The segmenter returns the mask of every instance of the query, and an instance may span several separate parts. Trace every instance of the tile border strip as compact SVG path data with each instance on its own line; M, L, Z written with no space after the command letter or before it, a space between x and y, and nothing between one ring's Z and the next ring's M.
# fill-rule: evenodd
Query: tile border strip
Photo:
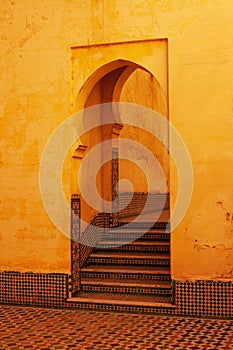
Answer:
M172 302L177 308L145 307L114 305L109 305L103 301L102 305L88 302L84 303L67 302L71 292L71 278L68 274L56 273L41 273L8 271L2 271L0 274L0 304L12 304L34 306L72 308L111 311L141 312L148 313L187 316L210 317L233 318L233 282L215 281L187 281L183 282L177 281L173 281L173 298Z

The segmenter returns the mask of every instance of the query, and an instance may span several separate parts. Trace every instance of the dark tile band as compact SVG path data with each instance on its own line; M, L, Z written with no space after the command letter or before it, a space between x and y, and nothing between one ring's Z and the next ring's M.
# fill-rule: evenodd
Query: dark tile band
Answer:
M81 303L67 302L71 288L71 280L69 274L51 273L34 273L30 272L24 273L8 271L4 271L0 273L0 303L5 304L14 304L29 305L49 307L59 307L98 310L113 311L119 311L161 314L167 314L191 316L212 317L233 318L233 283L220 281L199 281L173 282L174 300L176 307L174 309L155 307L142 307L130 305L111 305L104 301L100 304L96 304L91 302Z

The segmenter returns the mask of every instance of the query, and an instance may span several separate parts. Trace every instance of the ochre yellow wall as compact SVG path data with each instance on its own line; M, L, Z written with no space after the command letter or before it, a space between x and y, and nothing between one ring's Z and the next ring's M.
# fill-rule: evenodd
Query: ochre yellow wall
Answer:
M172 235L172 278L177 279L220 279L233 280L232 175L232 86L232 26L233 4L227 0L202 0L198 1L184 0L145 1L139 0L127 2L123 0L100 1L36 0L20 0L1 2L1 90L0 117L1 139L1 183L0 270L58 272L70 272L70 242L51 223L42 205L39 189L38 173L41 156L45 145L53 130L74 111L83 107L86 101L85 89L78 94L88 77L103 65L114 60L123 59L135 62L150 71L160 84L169 103L169 119L181 134L189 150L194 168L194 188L191 204L182 222ZM172 206L177 189L176 170L171 166L170 178ZM133 41L132 43L86 47L86 45ZM70 187L66 182L66 192Z

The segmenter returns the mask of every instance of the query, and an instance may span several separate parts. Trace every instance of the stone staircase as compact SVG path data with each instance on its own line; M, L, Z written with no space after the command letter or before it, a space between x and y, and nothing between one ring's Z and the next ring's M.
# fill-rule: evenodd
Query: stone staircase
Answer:
M119 226L110 230L102 235L97 247L91 253L85 265L81 270L81 291L71 301L79 304L80 308L90 308L107 310L167 313L175 307L172 303L172 290L170 270L170 233L166 231L167 224L166 215L163 213L158 221L151 228L151 223L145 221L136 224L130 223L126 226L127 220L122 221Z

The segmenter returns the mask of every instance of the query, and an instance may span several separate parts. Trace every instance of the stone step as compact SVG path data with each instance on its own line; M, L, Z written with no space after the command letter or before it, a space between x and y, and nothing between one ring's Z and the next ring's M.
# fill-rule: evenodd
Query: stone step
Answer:
M117 293L138 294L136 295L143 294L162 296L171 296L171 281L164 281L159 282L154 280L146 280L148 281L140 280L121 280L123 281L100 279L82 279L82 291L89 292L106 292Z
M123 280L142 280L146 281L150 280L157 281L171 281L170 272L170 267L162 267L140 266L116 266L108 265L110 266L98 265L89 265L81 269L81 280L86 279L106 279L122 281Z
M80 305L75 305L83 309L87 308L117 311L126 311L131 312L135 311L142 312L156 312L158 313L160 309L162 313L166 313L166 309L174 309L175 307L170 301L170 297L164 297L144 295L131 295L123 293L98 293L84 292L82 291L75 297L68 299L68 301Z
M126 227L122 226L112 228L107 231L103 230L99 235L99 242L97 247L90 255L85 267L81 269L81 291L71 301L78 305L78 308L89 308L99 310L112 310L132 312L146 312L167 313L167 310L175 307L171 303L172 290L170 268L170 233L167 225L167 221L154 223L153 228L151 224L147 222L137 223L132 223Z
M169 232L168 230L161 228L157 229L157 228L142 227L136 228L132 227L118 226L113 228L108 229L107 234L107 235L111 234L115 234L116 235L121 233L134 234L139 234L143 235L145 233L149 233L147 232L154 233L159 233L164 234Z
M170 241L170 233L165 231L166 230L148 230L150 231L144 230L134 230L126 229L128 230L118 229L114 229L100 235L99 237L99 241L103 241L108 240L115 241L119 242L124 241L127 243L131 243L137 241L153 240L160 241Z
M157 254L149 252L145 253L137 252L111 252L107 251L103 252L96 251L90 255L88 260L88 264L108 264L119 265L117 264L124 265L138 265L148 266L146 265L155 266L170 266L170 257L168 253L161 254Z
M119 227L123 227L126 229L148 229L146 230L153 229L164 229L169 230L170 226L170 225L169 221L165 220L160 220L162 221L152 222L143 222L125 221L126 222L120 221L118 223Z
M158 241L158 240L166 242L170 242L170 233L151 233L149 232L145 234L144 235L137 239L137 241L146 241L151 240Z
M125 240L117 241L117 242L113 240L105 240L98 242L97 248L99 252L103 252L107 250L108 249L111 251L129 251L148 252L152 252L169 253L170 249L170 243L168 242L154 241L136 241L132 242L129 244L125 244Z

